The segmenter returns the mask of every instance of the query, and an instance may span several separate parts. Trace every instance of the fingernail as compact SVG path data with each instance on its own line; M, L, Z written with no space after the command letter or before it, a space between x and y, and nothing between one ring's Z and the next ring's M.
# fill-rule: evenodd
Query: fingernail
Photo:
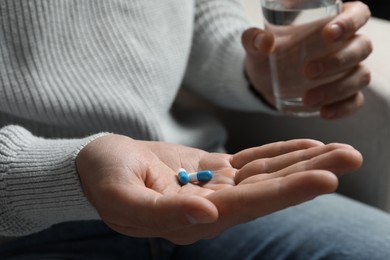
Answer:
M254 47L257 49L259 49L262 43L264 37L263 33L258 33L256 37L255 38L254 43Z
M309 63L306 69L307 69L307 73L310 78L314 78L317 77L323 73L324 69L323 64L319 62L313 62Z
M338 24L333 24L330 26L330 30L333 40L335 40L341 37L343 32L342 27Z

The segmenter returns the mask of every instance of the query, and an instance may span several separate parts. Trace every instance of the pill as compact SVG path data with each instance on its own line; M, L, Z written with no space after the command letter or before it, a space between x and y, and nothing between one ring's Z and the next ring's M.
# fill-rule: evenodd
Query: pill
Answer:
M188 174L190 181L193 182L199 181L202 182L206 182L211 180L213 176L212 172L209 170L202 170L204 171L199 171L195 173L192 173Z
M204 170L193 173L187 173L187 171L185 169L181 168L178 171L178 175L179 183L183 185L184 185L190 182L205 182L209 181L213 178L213 174L212 171L208 170Z
M180 184L184 185L190 182L190 178L186 170L182 168L181 167L178 171L178 177Z

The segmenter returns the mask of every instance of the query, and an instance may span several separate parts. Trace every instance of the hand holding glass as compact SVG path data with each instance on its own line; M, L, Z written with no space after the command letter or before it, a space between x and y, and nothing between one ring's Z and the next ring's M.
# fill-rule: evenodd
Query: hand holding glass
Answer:
M315 87L316 82L306 78L304 74L304 66L308 59L320 54L322 49L326 48L321 35L324 26L335 16L341 12L342 0L261 0L262 10L265 22L265 29L269 31L274 35L275 41L274 48L270 57L270 63L274 95L276 100L276 107L283 113L300 116L319 115L319 108L308 107L303 104L303 96L306 90Z

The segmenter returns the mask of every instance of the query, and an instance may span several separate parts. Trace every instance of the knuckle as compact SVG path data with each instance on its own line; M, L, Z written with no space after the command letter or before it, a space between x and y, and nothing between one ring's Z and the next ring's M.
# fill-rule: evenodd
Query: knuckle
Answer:
M341 54L338 54L334 56L331 61L332 67L340 67L344 65L345 63L346 65L347 60L345 56Z
M359 1L358 3L359 7L363 10L365 10L365 12L369 15L367 16L371 16L371 12L369 7L366 3Z
M367 37L366 36L362 36L361 38L362 44L362 49L364 54L364 58L368 57L368 55L372 53L373 49L373 45L371 40Z
M365 86L369 85L369 84L371 81L371 71L367 68L363 66L361 66L360 69L361 72L360 83L361 86Z
M268 159L260 159L256 161L256 170L257 168L259 172L264 173L268 172L269 168L269 163Z
M369 5L362 1L352 1L351 3L355 9L359 10L360 14L364 15L364 17L368 19L371 15L371 11Z
M353 20L354 19L346 18L341 18L338 22L340 26L344 29L344 31L348 33L352 33L356 31L357 29Z
M357 110L363 106L364 102L364 95L360 92L359 92L351 98L349 103L347 107L347 111L351 111L352 112Z
M256 37L259 32L258 28L252 27L243 32L241 36L241 40L242 44L246 49L250 49L251 43L253 43Z
M369 52L370 54L373 50L373 44L371 40L366 36L364 36L364 37L366 44L366 48Z

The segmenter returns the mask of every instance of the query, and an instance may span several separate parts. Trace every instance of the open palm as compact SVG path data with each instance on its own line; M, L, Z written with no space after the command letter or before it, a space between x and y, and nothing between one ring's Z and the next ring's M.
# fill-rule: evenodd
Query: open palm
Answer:
M77 167L86 196L97 210L104 222L116 231L127 235L141 237L163 237L179 244L186 244L217 235L224 230L236 224L242 223L308 200L322 194L333 192L337 186L337 175L359 168L362 161L361 154L348 145L340 144L325 145L313 140L294 140L269 144L244 150L233 155L220 153L209 153L201 150L170 143L139 141L123 136L109 135L97 139L86 146L77 156ZM207 169L213 171L214 177L209 183L191 183L181 186L177 178L177 171L181 167L190 172Z

